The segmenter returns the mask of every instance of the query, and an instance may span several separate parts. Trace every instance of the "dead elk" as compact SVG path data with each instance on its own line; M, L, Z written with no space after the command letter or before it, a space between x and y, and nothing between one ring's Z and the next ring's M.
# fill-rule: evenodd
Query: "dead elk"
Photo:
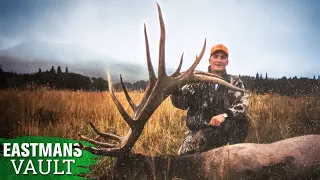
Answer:
M182 156L164 156L152 157L139 154L129 154L121 156L117 159L115 170L115 179L183 179L188 180L201 179L205 179L209 180L214 179L280 179L320 179L320 135L306 135L283 140L269 144L259 144L247 143L225 146L202 153Z

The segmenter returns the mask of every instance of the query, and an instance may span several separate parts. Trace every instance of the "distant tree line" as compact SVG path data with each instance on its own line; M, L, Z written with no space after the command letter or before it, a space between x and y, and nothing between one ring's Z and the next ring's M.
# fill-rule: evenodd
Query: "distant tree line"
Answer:
M65 66L64 73L59 65L56 70L53 65L50 70L43 71L40 67L38 72L29 74L20 74L13 72L4 72L0 66L0 89L11 88L24 88L28 86L37 87L45 86L54 89L64 89L77 90L100 91L105 91L108 89L108 85L107 81L102 78L91 77L83 76L83 75L70 72L67 66L66 68Z
M52 89L65 89L74 90L97 91L108 91L108 82L100 77L88 77L80 74L69 72L68 67L65 67L64 72L60 66L57 67L57 69L53 66L49 69L44 71L39 67L38 72L27 74L20 74L13 72L7 72L3 71L0 64L0 89L13 88L26 88L31 87L32 89L44 87ZM128 90L139 90L143 91L147 85L147 81L138 81L133 83L124 82ZM119 83L114 84L114 90L118 91L122 90L121 84Z
M316 94L320 95L320 78L316 79L316 77L310 78L303 77L297 78L296 76L287 78L288 77L276 78L268 78L267 72L263 78L262 74L256 73L256 77L246 76L240 76L246 88L257 93L258 94L263 94L270 93L283 95L290 96L313 95Z
M3 71L0 64L0 89L11 88L22 88L28 86L42 86L49 87L53 89L66 89L75 90L98 91L108 91L108 82L102 78L90 77L84 76L80 74L69 72L68 67L65 67L64 72L59 65L56 70L53 65L49 70L44 71L39 68L38 72L29 74L20 74L13 72L7 72ZM262 74L257 73L255 77L249 76L243 76L239 75L244 84L246 89L250 90L259 94L271 93L289 96L295 96L316 94L320 94L320 79L315 77L311 78L299 77L301 78L294 77L286 78L288 77L276 78L269 78L267 72L263 78ZM133 83L123 82L128 90L143 91L147 88L148 81L141 80ZM117 91L121 91L122 87L120 83L116 83L113 88Z

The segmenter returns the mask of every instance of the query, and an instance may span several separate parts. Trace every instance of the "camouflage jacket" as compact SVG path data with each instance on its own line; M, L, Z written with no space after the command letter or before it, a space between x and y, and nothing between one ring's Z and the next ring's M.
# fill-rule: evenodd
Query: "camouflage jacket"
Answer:
M199 82L201 83L196 83L188 84L184 86L176 93L171 95L170 98L174 106L180 109L187 110L186 124L189 130L197 130L203 128L208 127L211 119L213 116L221 114L226 113L228 116L226 120L237 120L247 118L248 97L247 93L238 92L233 90L229 90L227 87L212 83ZM244 89L244 85L239 76L229 75L226 72L223 77L225 80L233 85Z

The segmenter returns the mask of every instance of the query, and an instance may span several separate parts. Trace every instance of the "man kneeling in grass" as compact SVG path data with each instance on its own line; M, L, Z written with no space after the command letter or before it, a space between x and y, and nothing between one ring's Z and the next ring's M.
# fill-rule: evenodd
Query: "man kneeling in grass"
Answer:
M176 93L170 96L173 105L179 109L188 110L187 114L186 123L188 130L178 153L181 155L196 153L205 151L228 144L232 144L241 143L245 140L249 126L249 122L247 114L248 102L248 94L227 89L226 87L211 83L199 82L201 83L192 83L184 86ZM228 50L223 44L219 44L212 47L210 54L208 72L215 74L220 76L233 85L238 87L244 89L244 85L239 76L236 76L227 74L226 67L229 62L228 58L229 54Z

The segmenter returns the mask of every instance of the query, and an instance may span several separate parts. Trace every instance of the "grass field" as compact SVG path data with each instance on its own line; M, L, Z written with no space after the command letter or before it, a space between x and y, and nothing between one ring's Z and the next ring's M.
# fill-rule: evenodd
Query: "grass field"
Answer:
M63 137L73 139L78 139L79 132L90 137L95 137L95 135L88 125L89 121L93 122L99 130L122 135L126 134L128 128L112 101L108 92L97 92L42 90L30 91L6 90L0 92L0 137L14 137L22 135L45 136L52 136ZM249 115L251 118L252 127L246 141L258 143L267 143L299 135L316 133L319 134L320 130L320 97L304 97L294 98L275 95L259 95L251 94L249 100ZM184 120L187 112L173 107L168 97L161 105L153 115L147 124L143 133L134 147L134 151L149 155L153 155L176 154L178 150L186 128ZM127 111L131 113L133 112L126 101L123 93L115 93ZM138 103L142 97L143 94L139 92L129 92L134 102ZM97 171L103 166L96 165Z

